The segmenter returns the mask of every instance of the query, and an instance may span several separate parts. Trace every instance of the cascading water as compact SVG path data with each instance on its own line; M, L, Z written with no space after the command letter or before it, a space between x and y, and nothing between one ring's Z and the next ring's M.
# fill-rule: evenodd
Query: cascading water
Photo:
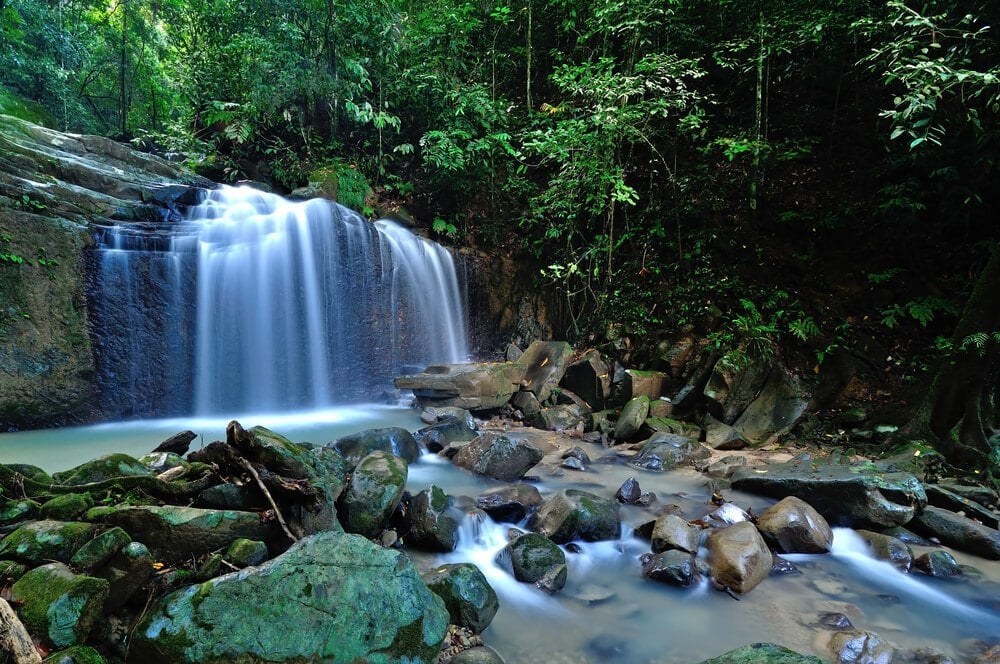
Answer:
M343 401L375 396L403 366L462 361L468 357L464 308L452 256L443 248L389 221L369 222L345 208L319 199L299 203L244 187L216 189L166 234L161 227L117 226L105 229L98 237L98 276L95 285L99 331L96 337L106 404L119 415L226 414L319 408Z

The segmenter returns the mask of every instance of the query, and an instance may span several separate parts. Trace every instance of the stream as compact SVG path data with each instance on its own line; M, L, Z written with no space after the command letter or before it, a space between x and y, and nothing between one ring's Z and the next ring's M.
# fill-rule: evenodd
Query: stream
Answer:
M610 662L690 664L748 643L769 641L830 660L825 644L832 632L818 624L821 612L845 613L857 629L873 631L902 649L934 648L960 661L1000 638L1000 563L954 553L960 562L976 568L957 580L938 580L916 572L907 575L871 557L861 539L850 529L836 529L832 554L788 556L800 573L773 576L738 601L703 584L691 589L679 589L642 578L638 557L649 550L649 543L632 536L633 526L653 518L668 504L678 505L684 518L695 519L712 510L704 476L690 468L657 474L633 469L621 463L592 463L587 471L553 471L558 448L533 470L539 478L533 482L544 496L564 488L578 488L609 497L628 476L636 476L644 491L653 491L658 498L648 507L622 506L622 536L617 541L581 544L576 554L566 549L570 575L565 589L553 596L515 580L493 561L514 524L498 523L477 513L466 518L457 550L448 554L408 553L422 571L444 563L473 562L483 571L500 597L500 611L482 637L511 664ZM169 435L188 428L202 435L193 447L223 438L228 418L185 418L128 422L0 435L0 462L36 464L54 473L111 451L141 456ZM243 426L264 425L296 441L325 443L351 431L386 426L421 427L416 410L366 405L299 413L239 416ZM468 473L434 454L426 454L409 468L408 488L413 494L434 483L450 494L474 497L504 483ZM775 501L727 490L724 497L759 514ZM566 446L581 444L593 459L616 453L596 445L563 439ZM915 556L928 549L914 546Z

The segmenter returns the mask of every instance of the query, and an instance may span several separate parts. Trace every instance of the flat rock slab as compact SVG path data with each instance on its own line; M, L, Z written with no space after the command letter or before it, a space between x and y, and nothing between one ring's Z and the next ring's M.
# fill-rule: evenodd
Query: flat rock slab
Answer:
M481 410L497 408L506 404L517 390L525 376L525 369L520 363L480 363L476 364L445 364L428 366L423 373L399 376L395 380L396 389L411 389L421 407L457 407L470 410Z
M943 544L992 560L1000 560L1000 531L980 524L968 518L941 508L929 506L907 526L919 534L937 537Z
M927 499L922 485L912 474L897 472L881 472L867 464L849 465L824 464L807 461L793 461L757 469L739 469L732 476L732 488L775 498L794 496L808 502L833 526L887 528L905 524L926 505Z

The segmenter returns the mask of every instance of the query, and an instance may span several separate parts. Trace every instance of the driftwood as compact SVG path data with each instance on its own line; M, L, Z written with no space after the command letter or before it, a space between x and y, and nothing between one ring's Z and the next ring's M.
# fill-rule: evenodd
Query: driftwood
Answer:
M0 599L0 661L16 664L41 664L42 660L34 645L30 636L21 621L5 599Z
M190 443L198 436L193 431L187 430L169 437L152 450L153 453L162 452L174 453L180 455L184 455L188 450Z
M218 479L210 472L197 479L184 482L168 482L153 476L124 476L91 483L71 485L41 483L26 477L8 466L0 465L0 494L16 499L25 498L35 498L73 493L97 493L116 490L125 492L135 490L139 490L166 502L187 500L197 495L206 489L219 483Z

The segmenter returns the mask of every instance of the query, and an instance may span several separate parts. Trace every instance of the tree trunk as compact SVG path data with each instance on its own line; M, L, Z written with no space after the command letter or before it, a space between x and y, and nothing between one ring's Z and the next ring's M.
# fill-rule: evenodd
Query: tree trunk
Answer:
M955 355L947 359L938 369L923 403L911 422L901 432L906 439L921 439L933 445L950 463L967 468L983 467L991 451L989 439L1000 424L1000 344L994 335L1000 331L1000 247L994 247L986 266L980 274L953 336ZM966 342L971 334L985 333L988 339L982 349Z

